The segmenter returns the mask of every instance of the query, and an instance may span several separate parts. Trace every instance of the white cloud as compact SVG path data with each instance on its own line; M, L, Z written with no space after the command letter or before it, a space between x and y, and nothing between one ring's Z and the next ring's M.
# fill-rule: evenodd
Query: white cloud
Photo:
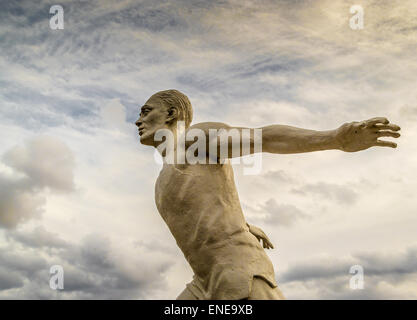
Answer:
M64 191L71 191L75 188L73 182L74 158L72 152L65 144L58 139L46 136L44 137L38 137L28 142L23 146L17 146L8 151L3 157L3 162L15 170L25 174L31 180L32 184L38 187L48 187L55 190Z
M9 165L9 169L4 172L0 172L0 226L7 228L14 228L20 223L41 215L43 211L46 200L43 193L45 188L55 191L64 192L71 192L74 188L73 175L74 163L73 154L64 143L56 139L44 136L46 137L39 137L28 142L23 146L16 146L3 155L4 164Z

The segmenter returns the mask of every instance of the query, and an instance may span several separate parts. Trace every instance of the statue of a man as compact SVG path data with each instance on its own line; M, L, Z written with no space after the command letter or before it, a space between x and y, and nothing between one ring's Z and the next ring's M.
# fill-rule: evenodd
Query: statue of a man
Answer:
M285 299L277 285L272 264L264 249L273 247L268 238L259 228L249 225L245 220L234 181L233 169L229 161L222 161L217 157L215 163L169 163L165 161L155 185L155 199L158 210L190 265L194 273L194 278L176 299ZM400 127L390 123L386 118L378 117L363 121L346 123L334 130L324 131L315 131L283 125L271 125L262 128L262 152L281 154L297 153L336 149L348 152L354 152L364 150L375 146L396 148L396 143L377 139L381 137L391 137L398 138ZM210 122L200 123L190 126L193 113L191 104L187 96L176 90L165 90L153 94L141 108L140 117L136 122L142 144L157 148L162 143L161 139L155 139L155 134L161 129L171 130L177 142L177 122L181 121L185 122L185 130L198 129L204 133L208 144L212 138L209 134L210 129L239 130L250 130L250 153L256 152L254 145L254 129L230 126L224 123ZM229 139L218 142L217 136L215 142L220 151L220 144L226 144L227 151L233 148ZM226 158L237 156L231 152L227 152ZM186 150L192 142L185 142ZM206 157L210 157L208 146Z

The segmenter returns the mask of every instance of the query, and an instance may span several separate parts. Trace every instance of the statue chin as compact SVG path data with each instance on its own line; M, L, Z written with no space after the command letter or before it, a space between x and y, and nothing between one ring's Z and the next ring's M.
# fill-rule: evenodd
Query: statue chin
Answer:
M140 143L143 145L153 146L153 139L151 135L145 133L141 136L140 137Z

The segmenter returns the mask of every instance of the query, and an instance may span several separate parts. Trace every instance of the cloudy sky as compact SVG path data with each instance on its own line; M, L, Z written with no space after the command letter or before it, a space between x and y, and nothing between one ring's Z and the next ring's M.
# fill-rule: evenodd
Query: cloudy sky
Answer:
M257 127L277 123L319 130L333 129L346 122L384 115L403 129L397 149L375 148L358 153L331 151L292 155L263 155L262 173L252 176L245 175L237 164L235 174L242 205L248 221L264 229L277 248L267 252L275 265L278 284L288 299L417 299L417 143L417 49L417 4L415 0L298 0L160 1L108 0L12 1L0 0L0 260L0 299L18 298L31 299L173 299L193 277L191 270L157 211L153 198L154 186L160 167L155 161L153 150L140 145L134 124L140 107L154 92L174 88L186 93L194 106L194 121L220 121L235 125ZM350 5L361 4L365 13L364 30L353 30L349 27ZM50 266L59 264L64 268L64 291L54 291L49 288ZM352 290L349 286L351 265L362 265L365 277L364 290ZM64 8L64 30L51 30L49 8L56 3Z

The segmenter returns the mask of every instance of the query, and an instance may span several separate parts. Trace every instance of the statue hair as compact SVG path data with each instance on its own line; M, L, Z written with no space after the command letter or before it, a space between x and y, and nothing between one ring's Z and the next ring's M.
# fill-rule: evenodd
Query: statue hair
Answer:
M168 90L160 91L154 94L153 96L160 98L163 102L168 108L175 108L178 113L178 120L183 120L185 123L185 127L187 128L191 125L193 115L193 111L191 103L186 95L177 90L173 89Z

